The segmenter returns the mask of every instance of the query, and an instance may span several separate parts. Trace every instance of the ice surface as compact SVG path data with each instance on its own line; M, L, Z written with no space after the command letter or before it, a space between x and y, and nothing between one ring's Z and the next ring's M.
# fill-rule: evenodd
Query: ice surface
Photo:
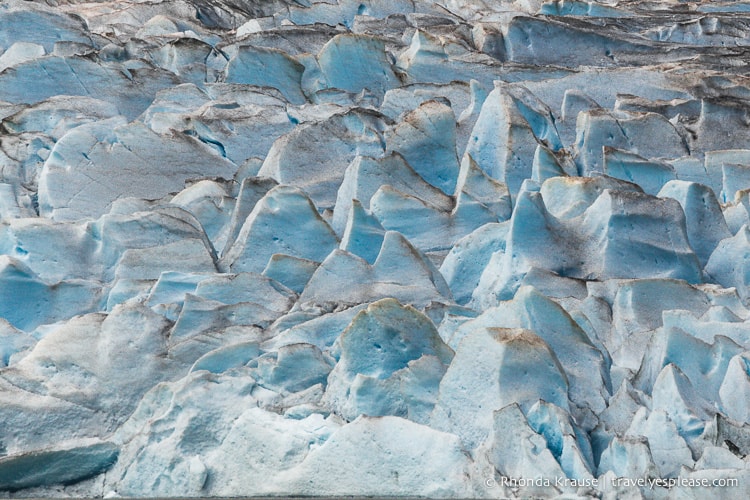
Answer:
M658 473L649 448L647 438L639 436L637 437L615 437L612 441L607 449L603 452L600 460L599 469L600 472L613 471L616 477L657 477Z
M398 151L422 178L445 193L450 195L455 191L458 174L458 160L456 154L456 125L452 108L434 99L423 103L416 109L406 114L401 122L386 135L386 141L389 150Z
M16 43L32 43L41 45L48 52L52 51L55 43L61 40L82 43L91 43L90 34L86 33L85 25L80 20L68 15L62 15L54 9L42 4L29 4L16 0L12 0L4 3L0 16L3 29L0 35L0 47L7 48Z
M354 92L359 92L366 89L378 96L383 96L387 90L397 85L398 79L392 68L385 50L384 42L376 38L356 35L342 34L333 38L323 47L318 55L320 67L328 86ZM350 63L344 66L339 63L343 60Z
M491 177L506 183L511 193L516 196L523 180L532 177L528 158L532 158L538 145L542 144L555 152L562 147L550 110L523 86L513 86L497 85L485 100L469 141L466 152L471 155L479 167Z
M322 120L303 124L289 133L278 138L271 147L259 172L260 176L270 177L283 184L293 185L305 190L320 209L333 208L336 200L336 194L343 179L347 167L357 155L376 157L382 156L385 148L382 132L385 126L380 116L364 110L354 109L345 113L335 114Z
M215 83L205 85L204 91L192 84L182 84L159 92L144 114L144 122L158 133L168 133L172 130L180 131L197 138L237 165L241 165L251 158L262 158L279 135L290 131L295 127L286 111L287 101L279 91L270 87L259 87L242 84ZM247 140L248 136L254 137L252 141Z
M601 172L605 171L604 147L624 149L646 158L678 158L686 155L688 151L683 140L674 127L664 116L654 113L637 113L625 112L613 113L602 110L592 110L579 113L576 126L576 148L578 152L576 160L582 173ZM669 180L669 168L657 166L646 170L646 178L638 180L647 182L648 192L654 191L653 181L649 177L667 176L663 183ZM609 174L618 177L627 176L625 180L633 180L634 173L627 171L639 165L629 165L621 160L618 162L611 158L609 168L614 168L618 175Z
M495 411L492 417L492 431L485 445L488 449L488 454L491 462L499 473L508 477L526 477L531 478L566 477L552 453L547 447L548 441L529 426L521 409L517 404L511 404L499 410ZM509 433L508 429L515 430Z
M534 332L547 344L564 371L569 387L568 395L571 401L582 409L590 409L596 412L604 409L610 385L606 363L602 355L591 343L586 334L558 304L541 294L532 287L524 286L519 289L512 301L502 302L495 307L487 309L483 314L459 326L448 343L459 350L463 339L471 335L475 328L501 327L506 328L524 328ZM586 426L586 419L583 415L579 415L578 425Z
M338 233L342 233L347 222L348 215L355 199L365 209L371 209L370 202L381 186L387 185L405 194L410 195L424 202L447 211L452 209L453 203L448 196L424 180L399 153L395 152L381 158L358 157L347 167L343 181L338 191L332 222L334 228Z
M178 79L168 71L155 68L145 63L139 63L144 66L141 73L136 72L138 78L134 80L133 75L126 66L100 64L82 56L64 57L50 55L14 66L12 71L6 70L0 74L0 88L4 100L19 103L37 103L57 95L89 96L99 99L113 102L121 114L129 118L135 118L147 108L158 91L178 83Z
M686 223L688 230L688 238L691 245L695 250L703 265L707 262L709 257L720 241L731 236L718 202L714 193L705 185L683 181L669 181L659 191L658 196L673 198L680 202L686 217Z
M533 430L545 438L548 448L559 463L566 476L570 478L581 479L592 477L593 457L591 446L587 435L574 427L572 418L562 409L554 405L541 400L529 410L527 417L528 423Z
M750 480L750 155L747 3L568 0L293 0L3 1L0 12L0 497L208 497L309 496L463 498L745 498ZM698 480L738 486L688 487Z
M422 496L444 498L461 498L471 493L465 480L471 465L457 438L453 435L437 431L429 427L396 417L372 417L362 416L335 433L320 447L311 451L305 460L296 468L287 472L287 477L291 477L289 490L313 494L342 495L354 489L368 495L372 494L398 496L417 493ZM323 479L336 476L337 482ZM347 461L341 460L344 456L353 458ZM398 481L386 479L398 477Z
M206 176L231 177L236 169L232 164L198 141L184 135L179 138L157 135L140 123L124 124L121 120L113 119L81 126L70 131L57 142L39 177L39 202L41 214L57 220L76 220L84 218L95 218L107 212L112 202L121 197L130 196L151 199L159 198L179 189L188 178ZM181 157L191 158L189 162L181 161ZM154 165L164 165L157 170Z
M12 45L0 55L0 72L5 69L26 62L31 61L45 55L45 51L43 46L34 43L26 42L17 42Z
M300 304L304 307L321 307L330 308L339 303L350 306L389 297L393 297L400 301L424 307L432 301L452 301L451 292L442 276L429 259L398 232L390 231L385 233L380 251L373 265L359 257L338 249L329 254L317 269L300 296Z
M750 241L750 228L744 224L733 237L721 240L708 260L705 270L714 280L724 286L736 288L738 293L743 299L747 299L749 293L748 286L748 273L745 266L747 252Z
M93 281L75 280L64 280L58 283L48 284L18 259L5 255L0 258L0 279L4 283L0 291L1 314L10 324L22 330L30 331L42 324L53 323L79 314L96 310L102 291L101 285Z
M440 338L436 329L429 319L412 308L406 307L391 299L384 299L370 305L356 316L337 341L339 360L329 377L324 403L337 413L350 420L361 414L374 416L391 415L402 416L421 423L427 423L437 396L438 385L453 356L453 352Z
M356 198L351 198L352 203L342 237L340 248L363 258L369 262L367 263L373 264L377 258L386 231L378 220L370 211L366 210Z
M249 46L240 46L233 57L229 60L225 72L224 81L228 83L237 83L272 87L277 89L291 102L299 104L305 101L301 86L302 76L305 69L303 65L289 56L283 51Z
M508 227L508 223L492 223L482 226L460 240L455 244L441 265L440 270L450 287L456 301L461 304L465 304L471 299L473 291L477 288L480 279L484 270L493 256L504 251Z
M493 411L516 402L525 412L539 399L553 403L565 409L569 408L568 395L568 380L557 358L546 342L529 330L517 329L477 327L466 336L457 347L456 354L440 384L438 400L431 420L431 426L458 434L470 448L476 446L485 439L492 428Z
M449 211L444 211L417 198L386 185L379 188L370 201L371 210L386 229L399 232L408 238L421 250L428 253L432 252L439 254L447 252L454 243L475 229L487 223L497 222L497 216L484 205L472 199L469 195L462 193L457 198L455 206Z
M683 279L696 284L702 280L700 264L688 242L682 209L674 200L658 199L633 190L587 189L588 181L575 178L563 178L558 189L543 189L549 183L555 183L559 178L547 179L541 189L531 181L526 181L517 199L506 237L504 253L488 264L474 294L477 304L482 306L493 305L495 299L508 299L512 297L525 274L535 267L548 270L563 276L584 279L641 278L658 277ZM564 217L551 213L546 204L548 198L554 210ZM639 228L637 237L632 232L637 223Z
M80 125L91 122L115 117L119 115L118 109L113 103L88 97L60 96L54 96L33 106L26 107L15 114L4 119L4 126L10 131L15 133L30 132L40 132L48 135L57 142L67 131Z
M272 255L279 253L321 262L330 251L338 246L338 239L332 229L319 215L314 204L301 190L287 186L279 186L272 189L260 200L256 203L255 207L245 220L235 242L222 258L222 265L235 272L262 272ZM317 245L309 245L309 241L315 241Z
M719 395L721 399L721 406L728 417L740 422L750 422L750 410L747 403L748 400L747 395L749 378L748 371L748 361L746 356L742 354L738 354L731 359L721 386L719 390Z

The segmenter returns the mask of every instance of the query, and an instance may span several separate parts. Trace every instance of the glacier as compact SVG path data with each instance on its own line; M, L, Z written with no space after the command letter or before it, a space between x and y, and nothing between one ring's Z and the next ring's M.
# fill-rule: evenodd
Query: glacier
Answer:
M746 499L750 490L750 89L746 74L750 3L589 0L5 0L0 3L0 498L139 498L290 497Z

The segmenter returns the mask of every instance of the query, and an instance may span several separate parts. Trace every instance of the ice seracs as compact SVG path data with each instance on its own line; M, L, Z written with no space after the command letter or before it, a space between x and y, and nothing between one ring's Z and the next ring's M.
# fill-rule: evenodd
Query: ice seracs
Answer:
M234 83L273 87L280 90L286 99L295 104L305 103L305 98L302 92L301 84L304 66L281 50L244 45L237 48L234 54L227 64L223 81L227 83Z
M453 356L453 352L442 340L429 319L411 307L404 307L393 299L385 299L373 303L355 317L337 341L338 363L329 376L326 395L323 401L337 413L350 420L361 414L374 416L389 415L401 416L420 423L427 423L437 397L438 385Z
M305 190L320 209L333 209L336 199L336 194L343 180L346 168L357 155L376 157L382 156L384 152L384 141L382 135L385 125L379 115L368 110L354 109L350 111L335 114L322 120L303 124L285 135L278 138L271 147L258 174L275 179L279 183L293 185Z
M458 434L470 448L476 446L486 438L492 428L493 412L511 403L517 403L526 412L539 399L551 402L565 409L569 408L568 395L568 381L557 358L546 342L529 330L479 327L462 339L456 350L456 354L440 383L438 399L430 421L433 427ZM529 366L534 366L533 373Z
M338 190L332 223L337 232L341 233L346 225L348 214L354 199L365 209L371 209L370 203L373 197L382 186L386 185L403 193L414 197L438 208L448 211L452 208L453 203L446 194L440 191L437 187L430 184L410 165L402 155L397 152L393 152L381 158L363 157L356 157L347 168L341 185Z
M599 109L579 113L576 126L577 135L576 140L577 156L576 160L582 173L587 174L604 171L605 165L603 155L607 153L604 147L624 149L647 158L661 157L666 158L678 158L686 155L688 151L684 141L672 125L664 116L654 113L613 113ZM632 177L633 173L624 170L626 164L621 161L617 164L611 156L608 168L616 168L618 173L615 177L620 177L624 174ZM668 180L669 169L657 165L648 169L648 176L666 175ZM654 187L648 185L649 191L653 191ZM644 177L642 182L648 180Z
M447 194L451 194L455 190L459 167L456 152L456 130L454 114L450 107L438 101L431 100L423 103L417 108L404 116L403 120L386 134L386 142L390 150L399 152L421 177Z
M355 305L384 298L391 297L403 302L424 307L431 302L452 302L451 294L445 280L431 261L421 252L410 244L399 232L387 231L383 237L383 242L375 262L371 265L362 258L345 251L337 249L327 256L312 276L300 296L298 306L302 308L313 307L336 308L336 304ZM408 273L401 268L402 262L409 262Z
M299 0L49 1L0 1L0 423L0 493L12 496L126 497L373 496L448 498L555 497L742 498L749 475L750 290L746 273L750 220L749 88L743 73L750 30L741 16L747 3L658 4L646 2L554 1ZM734 481L741 487L691 489L668 481Z
M591 415L585 415L590 410L596 412L604 409L610 386L607 363L601 353L597 351L582 329L575 323L561 306L529 286L524 286L519 289L512 300L499 303L474 319L470 319L456 329L448 344L459 350L464 340L477 328L524 328L534 332L554 354L555 362L559 364L564 372L570 401L575 405L572 409L567 404L562 405L557 401L541 398L570 410L576 416L578 425L584 426L592 424ZM579 363L586 358L585 369Z
M387 90L397 86L400 82L392 67L385 50L384 42L374 37L347 34L343 34L335 36L323 47L318 55L320 67L328 86L354 92L359 92L366 88L380 98ZM343 60L349 60L350 64L343 66L339 63Z
M538 145L543 144L555 152L562 147L550 110L523 86L497 85L484 101L482 108L469 140L466 152L470 154L480 168L493 178L506 183L512 195L516 196L524 179L531 178L531 166L527 159L532 158Z
M479 304L491 304L494 296L498 299L511 298L525 274L533 267L549 270L564 276L586 279L604 279L634 277L643 278L653 277L678 278L697 284L702 278L700 264L688 242L682 208L673 200L658 199L631 189L580 189L580 185L592 185L589 181L576 178L551 178L541 187L527 180L517 198L505 241L505 251L485 268L486 280L475 291ZM637 220L643 229L636 237L629 229L631 222L634 228ZM561 191L577 197L561 197ZM555 212L551 213L547 206L547 198ZM550 189L544 189L548 183L558 185Z
M690 245L694 250L704 266L720 241L731 236L730 232L715 194L705 185L683 181L674 180L663 185L657 196L674 198L682 205L686 218L686 223Z
M222 258L222 265L236 272L245 271L262 272L273 254L284 254L321 262L338 244L338 238L326 221L321 218L311 200L299 189L288 186L279 186L270 190L255 206L244 222L235 242ZM316 241L316 245L310 245L309 241Z

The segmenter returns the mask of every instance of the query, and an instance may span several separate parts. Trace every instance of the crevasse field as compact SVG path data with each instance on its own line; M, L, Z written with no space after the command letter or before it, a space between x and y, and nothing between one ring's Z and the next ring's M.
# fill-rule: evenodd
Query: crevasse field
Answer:
M750 491L750 169L750 2L417 0L0 0L0 497L398 496L443 498L747 499Z

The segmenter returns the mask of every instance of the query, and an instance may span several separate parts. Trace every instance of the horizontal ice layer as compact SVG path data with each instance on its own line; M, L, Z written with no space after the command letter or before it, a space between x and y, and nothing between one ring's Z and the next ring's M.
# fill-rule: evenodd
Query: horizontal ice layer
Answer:
M57 95L89 96L99 99L114 102L121 114L131 119L136 117L147 108L153 98L158 91L175 84L179 81L174 75L166 71L146 65L136 81L126 68L100 64L84 57L77 56L65 57L50 55L41 58L28 61L13 67L13 71L4 71L0 76L0 90L5 99L17 103L36 103Z
M0 489L14 491L32 487L40 487L72 483L93 477L105 471L117 460L118 448L111 443L105 442L94 443L87 446L67 447L50 450L39 451L6 457L0 460ZM39 470L45 471L40 475Z

